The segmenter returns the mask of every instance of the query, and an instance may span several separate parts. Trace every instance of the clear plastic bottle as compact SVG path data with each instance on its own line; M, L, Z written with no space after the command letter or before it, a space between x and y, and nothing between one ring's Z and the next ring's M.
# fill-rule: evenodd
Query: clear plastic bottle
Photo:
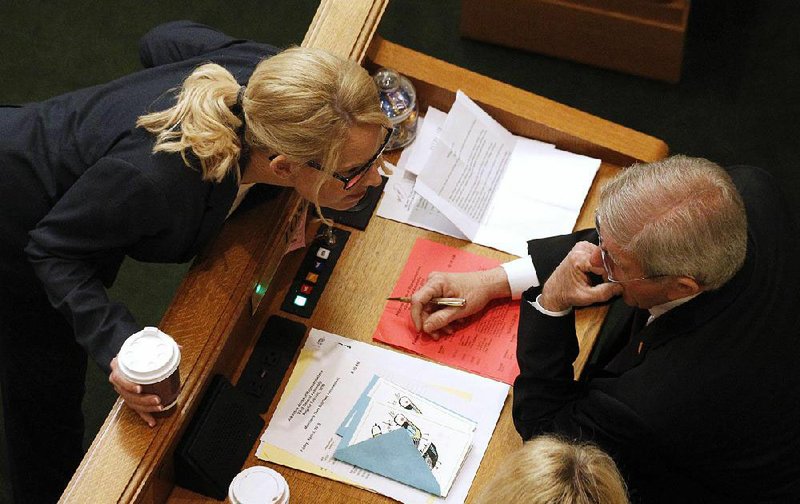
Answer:
M391 68L380 68L373 77L379 91L380 100L382 109L392 123L396 130L387 147L390 150L404 147L412 142L416 135L418 112L418 107L415 89L409 80Z

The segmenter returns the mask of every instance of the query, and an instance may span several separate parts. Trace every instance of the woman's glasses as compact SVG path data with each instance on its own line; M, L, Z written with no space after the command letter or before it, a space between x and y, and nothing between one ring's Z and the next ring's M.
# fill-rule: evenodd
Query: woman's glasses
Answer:
M342 182L345 190L349 190L356 186L366 173L374 164L378 160L385 150L394 132L394 128L386 128L387 132L385 138L375 154L371 157L369 161L362 165L354 168L343 174L334 172L329 173L332 177ZM323 171L322 166L315 161L308 161L307 165L319 171Z

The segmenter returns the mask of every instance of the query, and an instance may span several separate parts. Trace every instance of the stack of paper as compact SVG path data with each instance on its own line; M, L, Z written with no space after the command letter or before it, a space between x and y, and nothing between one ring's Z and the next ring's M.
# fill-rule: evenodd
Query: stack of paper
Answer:
M526 242L531 239L568 233L572 231L587 193L600 165L599 160L559 150L550 144L512 135L459 90L455 103L447 115L430 106L413 145L403 151L397 168L387 184L377 215L478 243L520 256L527 254Z
M257 455L260 459L291 467L375 491L406 503L464 502L492 434L509 389L508 385L380 347L312 329L302 350L271 421L262 436ZM334 458L337 448L355 448L360 440L369 441L373 426L365 423L376 417L380 418L379 429L389 438L379 440L392 443L401 435L411 439L418 461L422 460L438 486L438 494L446 497L433 497L429 491L437 489L428 477L429 488L423 491L400 481ZM397 398L396 402L408 422L394 415L404 428L392 430L386 425L389 413L384 408L401 389L408 400ZM428 420L428 406L436 404L453 413L431 412ZM460 440L438 440L446 432L449 437L455 432L463 433ZM472 428L471 448L465 454L461 453ZM368 412L359 406L373 399L375 404ZM426 417L424 421L414 410L414 405ZM420 428L416 436L414 427Z
M356 403L337 431L342 438L334 454L337 459L445 498L470 448L476 427L475 422L458 415L423 397L376 375Z

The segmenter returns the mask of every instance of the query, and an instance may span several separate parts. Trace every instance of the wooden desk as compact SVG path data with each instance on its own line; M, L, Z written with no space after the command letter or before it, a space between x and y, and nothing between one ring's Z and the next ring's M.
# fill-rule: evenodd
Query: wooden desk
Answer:
M216 502L173 485L171 454L214 372L227 375L235 383L268 316L277 313L320 329L369 342L383 308L385 296L392 290L414 241L420 236L505 261L509 255L374 216L365 233L355 230L311 320L305 320L280 312L279 306L302 257L302 250L285 257L256 313L251 315L251 294L267 260L283 238L286 209L297 199L288 191L277 199L237 214L227 223L218 239L196 260L159 326L183 346L181 372L184 382L176 413L151 430L118 400L62 498L62 502ZM661 141L551 101L382 40L376 37L370 44L365 65L372 70L380 66L391 66L409 77L417 89L423 113L429 104L447 111L460 88L512 132L556 144L559 148L600 158L602 164L575 228L592 227L598 187L625 166L638 160L649 161L665 157L668 147ZM388 502L386 497L287 468L276 467L289 481L293 503L318 502L323 495L325 503ZM521 444L511 422L510 403L508 399L470 494L471 499L503 464L504 456ZM575 370L579 370L605 313L595 310L579 310L578 322L582 353ZM251 452L244 466L260 463ZM277 399L265 416L270 418Z

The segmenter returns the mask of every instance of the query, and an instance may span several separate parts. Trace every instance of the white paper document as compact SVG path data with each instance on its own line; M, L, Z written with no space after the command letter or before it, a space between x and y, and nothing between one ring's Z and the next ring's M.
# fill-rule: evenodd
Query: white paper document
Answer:
M418 227L461 239L468 240L467 236L463 233L437 209L414 190L416 179L415 175L401 167L401 162L398 167L390 166L392 173L384 189L384 193L377 211L379 216ZM407 148L401 156L405 156L405 152L410 152Z
M467 236L463 233L434 206L414 191L417 175L425 164L435 145L447 115L439 110L429 106L426 116L418 120L417 137L412 145L404 149L396 167L388 163L392 172L384 189L384 195L376 212L379 216L468 241Z
M424 118L418 118L418 130L416 138L411 149L407 148L403 151L403 154L409 153L407 161L399 163L402 167L415 176L417 176L425 165L433 149L438 142L441 131L447 118L447 114L429 105Z
M508 385L370 344L352 340L316 329L312 329L270 423L262 436L257 455L261 459L292 467L362 487L408 503L463 502L487 447L509 389ZM366 388L375 381L376 375L448 409L475 423L472 445L445 499L436 497L426 492L334 459L333 455L342 438L336 433Z
M512 135L459 90L454 104L442 123L442 112L433 109L433 124L421 127L416 142L401 157L396 181L390 179L387 189L388 202L379 208L379 215L458 237L452 226L471 241L521 256L527 254L527 240L571 232L600 163L599 160L559 150L551 144ZM404 195L404 207L396 203ZM420 197L434 208L428 210ZM408 173L419 173L416 179Z

